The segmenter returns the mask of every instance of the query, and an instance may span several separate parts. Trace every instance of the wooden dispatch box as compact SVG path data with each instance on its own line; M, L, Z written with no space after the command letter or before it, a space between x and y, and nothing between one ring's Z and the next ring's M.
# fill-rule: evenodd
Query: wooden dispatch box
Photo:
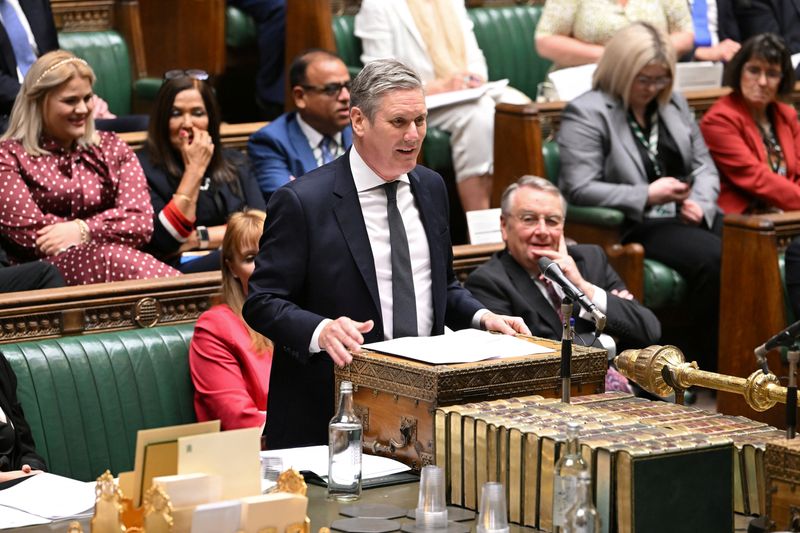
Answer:
M778 531L796 531L795 527L800 527L800 438L777 440L766 443L765 459L766 481L766 513Z
M472 402L536 394L548 397L561 397L560 360L560 342L534 337L526 339L554 349L553 353L458 364L436 365L368 351L354 354L351 364L335 369L336 391L343 379L354 384L354 401L356 413L361 417L364 429L364 448L367 453L392 457L418 470L424 465L435 464L434 445L434 412L437 407ZM574 345L572 359L572 396L603 392L607 363L607 353L604 349Z

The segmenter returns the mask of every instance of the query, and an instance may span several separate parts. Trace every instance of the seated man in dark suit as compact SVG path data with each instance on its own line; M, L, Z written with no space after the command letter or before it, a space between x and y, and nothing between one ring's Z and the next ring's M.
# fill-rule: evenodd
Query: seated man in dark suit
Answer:
M476 298L494 312L521 316L535 335L557 340L562 338L562 327L555 305L564 297L560 287L540 278L538 262L541 257L547 257L559 265L567 278L588 296L607 317L603 346L608 349L638 348L657 343L661 334L660 323L652 312L633 299L618 275L608 264L606 255L599 246L591 245L578 245L567 247L564 240L565 201L556 187L542 177L524 176L505 190L501 202L501 229L506 248L472 273L465 285ZM583 345L593 341L594 324L586 311L574 305L576 341Z
M327 426L334 412L334 364L342 366L353 360L349 352L359 350L363 343L408 336L440 335L446 326L456 330L474 327L510 334L529 332L520 318L496 315L483 307L454 277L448 225L448 201L443 177L416 163L426 131L427 110L421 81L417 73L396 60L388 59L368 63L353 82L351 115L354 143L345 155L276 190L267 207L268 214L242 314L248 325L274 342L265 432L267 447L278 448L327 443Z
M340 156L352 143L352 131L349 124L350 78L346 65L336 54L321 49L312 49L298 56L291 65L289 74L295 106L298 110L284 114L252 135L248 144L248 153L254 166L254 172L266 200L279 187Z

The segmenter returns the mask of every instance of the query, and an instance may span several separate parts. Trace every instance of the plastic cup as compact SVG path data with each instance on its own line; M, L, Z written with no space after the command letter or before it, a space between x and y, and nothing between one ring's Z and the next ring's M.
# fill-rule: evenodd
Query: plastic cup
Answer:
M502 484L497 482L487 482L482 485L478 522L476 528L478 533L509 533L506 497L504 488Z
M423 467L421 474L418 504L416 511L416 529L447 529L447 511L445 499L445 491L444 468L432 465Z

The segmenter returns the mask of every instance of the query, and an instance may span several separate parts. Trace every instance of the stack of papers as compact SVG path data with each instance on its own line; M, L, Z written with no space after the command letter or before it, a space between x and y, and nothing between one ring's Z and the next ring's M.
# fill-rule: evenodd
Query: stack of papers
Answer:
M476 329L466 329L442 335L427 337L408 337L366 344L362 347L376 352L408 358L432 364L448 364L474 362L490 359L525 356L552 353L553 349L522 339L507 335L496 334Z
M260 452L262 457L279 457L282 461L284 470L292 468L298 471L306 471L310 472L327 481L329 453L327 445L313 446L265 451ZM362 454L362 481L408 471L410 467L394 459L372 455Z
M49 473L42 473L33 476L7 489L0 491L0 529L50 523L55 520L70 518L81 518L92 514L95 501L95 482L82 482Z

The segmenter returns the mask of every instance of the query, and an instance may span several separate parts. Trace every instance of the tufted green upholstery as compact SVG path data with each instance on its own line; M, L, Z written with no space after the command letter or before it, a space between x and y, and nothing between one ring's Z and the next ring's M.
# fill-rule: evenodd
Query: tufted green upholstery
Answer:
M193 393L188 364L188 348L194 324L177 325L3 345L0 350L9 361L18 379L18 396L32 431L37 450L45 459L51 472L84 481L93 480L108 468L115 474L133 469L136 430L194 422Z
M474 30L479 46L483 52L487 62L489 80L509 78L511 86L520 90L535 101L538 84L545 79L551 66L551 62L539 56L534 46L535 30L542 11L542 6L523 5L476 8L467 10L474 25Z
M63 32L59 34L59 44L62 49L68 50L87 61L92 67L97 78L94 88L95 92L107 101L111 111L118 115L125 115L130 113L132 84L130 62L127 45L120 34L112 30L105 31L81 32Z
M361 59L362 49L361 41L354 34L354 15L342 15L333 17L333 33L338 53L348 67L351 77L355 77L362 67Z
M254 20L236 7L227 6L225 14L226 15L225 38L226 46L233 48L241 48L249 46L255 46L256 42L256 29Z

